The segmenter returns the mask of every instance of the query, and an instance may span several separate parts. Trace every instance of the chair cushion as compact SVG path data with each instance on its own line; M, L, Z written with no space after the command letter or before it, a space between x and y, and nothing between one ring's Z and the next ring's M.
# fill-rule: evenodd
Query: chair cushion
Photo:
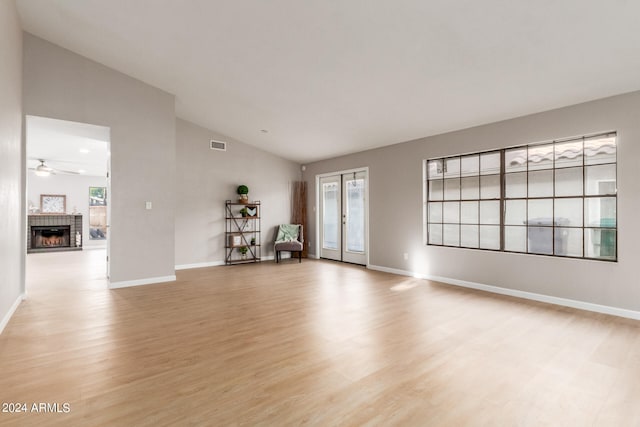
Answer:
M298 241L291 241L289 242L277 242L275 245L275 250L278 251L302 251L303 247L302 243Z

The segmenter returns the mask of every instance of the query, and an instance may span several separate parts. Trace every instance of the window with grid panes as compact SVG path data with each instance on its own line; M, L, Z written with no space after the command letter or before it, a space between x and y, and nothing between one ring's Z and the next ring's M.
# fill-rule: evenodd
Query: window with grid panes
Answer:
M570 257L617 260L617 236L616 133L599 135L518 147L489 152L427 160L425 171L427 244Z

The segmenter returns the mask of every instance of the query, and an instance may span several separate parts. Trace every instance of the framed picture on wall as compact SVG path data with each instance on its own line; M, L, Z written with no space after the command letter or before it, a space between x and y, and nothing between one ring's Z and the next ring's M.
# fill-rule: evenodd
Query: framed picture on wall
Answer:
M66 195L53 195L41 194L40 199L41 213L46 214L55 214L66 213Z

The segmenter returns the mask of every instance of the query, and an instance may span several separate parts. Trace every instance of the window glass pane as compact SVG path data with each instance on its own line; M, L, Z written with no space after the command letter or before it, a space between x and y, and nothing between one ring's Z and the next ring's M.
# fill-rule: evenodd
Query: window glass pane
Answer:
M443 181L441 180L436 180L434 181L429 181L429 200L432 201L443 200Z
M430 224L428 230L428 240L429 244L433 244L440 245L442 244L442 224Z
M442 203L438 202L434 203L430 203L428 204L429 212L428 219L429 217L429 222L442 222Z
M470 156L465 156L461 158L461 176L474 176L479 174L479 155L472 155Z
M508 198L523 198L527 196L527 172L521 172L519 173L510 173L505 175L505 196Z
M444 180L444 200L460 200L460 178L448 178Z
M491 175L489 176L481 176L480 186L481 198L484 199L489 199L500 198L500 175Z
M582 246L583 230L580 228L561 228L559 227L554 229L555 237L554 236L555 242L554 254L558 255L578 257L582 257L582 253L583 245Z
M546 145L540 145L532 146L528 147L528 170L530 171L534 170L549 169L553 168L554 148L553 144L548 144Z
M427 175L429 179L440 178L444 177L443 176L443 162L442 158L437 160L429 160L427 163L427 171L428 175Z
M555 174L555 195L560 197L565 196L583 196L583 167L575 168L556 169Z
M553 254L553 244L552 240L553 232L553 227L536 227L528 226L528 253L547 254Z
M461 178L461 199L479 199L479 176L469 177Z
M590 138L586 138L584 144L585 164L590 165L616 162L616 135L609 135L607 136L603 136Z
M479 248L479 225L461 225L461 239L460 246L471 248Z
M527 148L517 148L515 149L510 149L506 150L505 157L505 172L517 172L526 171L527 155Z
M445 202L443 205L443 222L448 223L459 223L459 202Z
M581 167L583 159L583 144L582 139L578 140L569 141L555 144L555 168L576 167Z
M585 198L585 226L590 227L616 227L616 197L605 197L601 198Z
M555 203L554 211L555 215L555 225L564 225L574 227L581 227L583 224L583 198L573 198L571 199L556 199L554 203Z
M526 200L507 200L505 203L505 224L510 225L525 225L527 218L527 204Z
M500 201L480 201L480 224L500 224Z
M586 195L599 195L616 194L616 164L608 164L610 165L589 166L585 168L585 181L586 185L585 192Z
M505 251L523 252L527 252L527 230L525 226L506 226L505 229Z
M585 256L589 258L595 258L615 260L617 256L616 251L616 240L617 234L615 229L590 229L588 228L584 230L585 249L586 251Z
M480 247L484 249L491 249L495 250L500 249L500 227L492 225L480 225Z
M478 202L461 202L461 223L466 224L478 224L479 220L479 209Z
M553 196L553 170L541 170L539 171L535 171L529 172L528 181L528 197L549 197Z
M480 159L480 171L481 175L494 174L500 174L500 152L492 152L488 153L481 154Z
M364 238L365 232L365 213L364 200L365 180L362 178L355 178L345 179L346 203L347 214L346 223L345 243L347 251L363 253L365 249L365 242Z
M459 246L459 242L460 226L456 224L444 224L443 229L443 244L447 246Z
M534 200L528 200L528 225L546 225L551 226L553 221L553 199L538 199Z
M460 177L460 157L455 157L453 158L448 158L444 160L445 164L445 168L444 173L445 178L450 177Z
M334 182L322 184L322 205L323 231L322 246L326 249L338 249L338 243L340 240L340 224L341 224L339 211L340 211L339 205L340 201L339 194L339 184Z

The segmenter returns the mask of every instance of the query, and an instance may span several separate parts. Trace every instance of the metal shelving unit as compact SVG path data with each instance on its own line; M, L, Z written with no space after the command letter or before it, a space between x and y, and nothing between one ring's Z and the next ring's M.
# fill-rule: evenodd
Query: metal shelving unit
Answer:
M246 203L234 202L230 200L226 200L225 205L225 221L226 225L225 240L225 264L257 263L261 261L261 205L260 201L255 201ZM247 248L245 256L241 252L242 247Z

